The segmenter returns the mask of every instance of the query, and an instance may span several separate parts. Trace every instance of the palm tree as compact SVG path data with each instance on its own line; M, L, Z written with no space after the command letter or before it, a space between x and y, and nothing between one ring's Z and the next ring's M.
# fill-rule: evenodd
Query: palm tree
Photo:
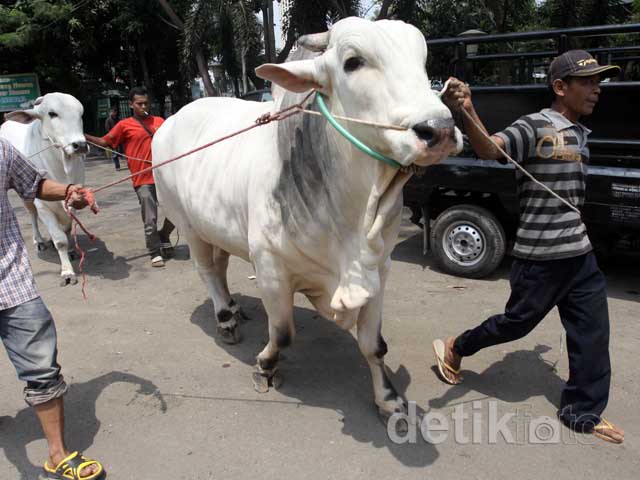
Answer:
M298 37L305 34L325 31L330 25L342 18L350 16L356 16L360 14L361 4L360 0L292 0L290 8L285 13L283 20L283 30L286 36L286 42L284 47L277 58L278 63L284 61Z

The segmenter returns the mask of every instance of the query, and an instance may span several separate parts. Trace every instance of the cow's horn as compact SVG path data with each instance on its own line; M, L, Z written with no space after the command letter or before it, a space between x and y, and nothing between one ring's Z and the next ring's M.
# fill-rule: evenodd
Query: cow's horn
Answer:
M325 51L328 45L329 41L329 31L326 32L318 33L301 36L298 40L298 44L304 48L316 52L321 52Z

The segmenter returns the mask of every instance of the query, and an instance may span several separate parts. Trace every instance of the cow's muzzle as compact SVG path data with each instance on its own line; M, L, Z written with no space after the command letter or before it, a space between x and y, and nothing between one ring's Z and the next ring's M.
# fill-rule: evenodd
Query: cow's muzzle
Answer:
M450 118L448 119L438 119L428 120L414 125L412 129L415 132L419 139L426 143L430 149L445 140L450 140L454 139L454 132L455 124L454 119Z
M73 153L78 154L84 154L88 153L88 145L86 141L77 141L79 142L74 142L70 145L73 149Z

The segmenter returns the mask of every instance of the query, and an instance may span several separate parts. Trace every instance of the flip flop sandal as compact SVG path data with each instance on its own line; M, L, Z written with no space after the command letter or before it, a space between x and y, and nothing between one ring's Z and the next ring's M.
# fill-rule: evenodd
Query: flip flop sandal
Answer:
M444 359L445 357L445 343L441 339L437 339L432 342L432 347L436 358L438 371L442 380L451 385L456 385L462 382L461 380L457 383L452 382L445 374L445 370L457 375L460 373L460 369L455 369L446 363Z
M65 458L57 465L55 469L51 468L46 460L43 468L45 475L48 480L95 480L103 477L104 471L103 467L100 462L85 457L77 451L75 451ZM87 476L81 476L80 472L86 467L91 466L95 464L98 468L96 472Z
M592 434L601 439L610 443L619 444L623 443L623 441L618 440L599 432L599 430L609 429L613 430L615 426L602 417L600 423L593 428Z

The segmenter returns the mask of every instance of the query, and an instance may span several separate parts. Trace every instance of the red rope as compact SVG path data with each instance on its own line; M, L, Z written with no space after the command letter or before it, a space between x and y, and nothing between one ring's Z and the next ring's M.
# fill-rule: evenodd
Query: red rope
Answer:
M298 113L304 109L303 105L307 100L316 90L312 90L302 101L274 113L268 113L256 119L254 124L205 144L179 155L125 177L92 190L87 188L78 189L78 193L84 196L95 215L99 212L94 195L99 192L134 178L145 173L156 169L200 151L226 140L268 123L285 119ZM68 206L69 201L73 192L68 192L64 205L65 210L72 220L75 248L81 257L79 265L79 272L82 273L82 291L83 297L86 301L85 284L86 286L86 276L82 268L85 260L85 254L79 245L77 238L77 225L81 228L93 243L96 238L82 223Z
M93 193L90 189L82 188L75 191L70 191L68 187L66 198L63 204L65 210L72 220L72 227L75 249L80 255L80 260L78 270L82 275L82 291L83 299L86 300L87 298L85 289L86 285L86 275L83 270L83 266L85 261L85 252L79 245L77 235L77 226L79 225L88 237L91 243L93 243L97 237L90 232L88 230L76 216L73 210L69 207L69 203L72 196L76 192L85 198L91 210L94 214L98 214L99 210L96 203Z

